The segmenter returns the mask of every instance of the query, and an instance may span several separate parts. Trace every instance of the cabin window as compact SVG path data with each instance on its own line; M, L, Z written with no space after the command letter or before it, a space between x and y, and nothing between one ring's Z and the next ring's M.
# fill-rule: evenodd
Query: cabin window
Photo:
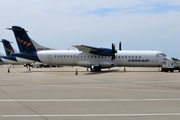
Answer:
M77 58L79 58L79 55L77 55Z
M67 55L67 58L69 58L69 55Z
M129 60L131 58L129 55Z
M122 60L124 57L125 56L122 56Z
M120 56L117 57L120 58Z
M127 59L127 56L125 56L125 59Z
M134 58L134 56L131 57Z
M141 59L141 56L139 56L139 59Z
M56 54L54 57L56 58Z
M63 55L61 55L61 58L63 58Z
M66 55L64 55L64 58L66 58Z
M96 56L93 57L96 58Z
M135 58L137 59L139 57L136 56Z
M91 58L93 58L93 55L91 55Z

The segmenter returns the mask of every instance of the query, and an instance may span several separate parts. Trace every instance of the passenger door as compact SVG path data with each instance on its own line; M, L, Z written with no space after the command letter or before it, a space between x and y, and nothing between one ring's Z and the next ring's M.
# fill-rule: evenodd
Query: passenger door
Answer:
M47 63L52 63L52 55L47 55Z

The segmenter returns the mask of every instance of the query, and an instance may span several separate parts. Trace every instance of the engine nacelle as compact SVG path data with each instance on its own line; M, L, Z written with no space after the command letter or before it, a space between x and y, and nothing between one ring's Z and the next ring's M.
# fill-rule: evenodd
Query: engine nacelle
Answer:
M90 51L91 54L99 55L104 56L112 56L112 49L106 48L99 48L98 51Z
M100 61L99 66L101 66L101 68L110 68L115 66L116 65L112 62L101 62Z

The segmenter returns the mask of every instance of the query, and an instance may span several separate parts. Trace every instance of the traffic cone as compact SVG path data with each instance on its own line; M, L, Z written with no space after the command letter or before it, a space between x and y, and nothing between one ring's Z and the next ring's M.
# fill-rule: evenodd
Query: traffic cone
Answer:
M75 75L78 75L78 72L76 68L76 72Z
M7 72L10 73L10 69L9 67Z

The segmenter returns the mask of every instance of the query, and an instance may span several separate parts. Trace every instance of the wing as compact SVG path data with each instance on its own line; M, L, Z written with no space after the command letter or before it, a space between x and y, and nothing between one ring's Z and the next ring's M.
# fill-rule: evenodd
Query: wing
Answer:
M77 48L78 50L83 52L86 53L91 53L97 51L101 50L100 49L100 48L93 47L84 45L74 45L73 47Z
M79 51L85 52L83 53L88 53L96 55L107 56L112 56L112 49L106 48L98 48L84 45L75 45L72 47L76 47Z

